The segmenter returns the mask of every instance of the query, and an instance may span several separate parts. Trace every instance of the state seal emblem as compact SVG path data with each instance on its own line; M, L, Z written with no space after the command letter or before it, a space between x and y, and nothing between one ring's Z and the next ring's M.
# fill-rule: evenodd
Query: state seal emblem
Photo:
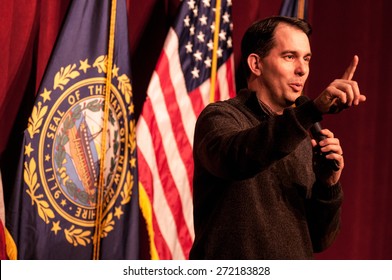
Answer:
M136 168L135 151L136 147L135 132L135 121L133 117L132 90L130 79L126 74L120 75L120 69L114 64L112 71L112 84L109 92L110 96L109 112L106 119L104 113L104 94L106 90L106 80L101 73L106 73L107 57L102 54L90 65L88 59L60 68L54 77L52 87L46 87L37 99L27 128L28 136L25 145L24 182L27 187L26 191L42 222L51 225L51 230L56 236L61 235L72 246L85 246L92 242L96 217L97 191L100 172L100 158L104 157L103 183L102 228L101 238L107 236L116 226L123 216L125 205L130 202L134 182L132 173ZM103 134L105 134L105 149L101 149Z

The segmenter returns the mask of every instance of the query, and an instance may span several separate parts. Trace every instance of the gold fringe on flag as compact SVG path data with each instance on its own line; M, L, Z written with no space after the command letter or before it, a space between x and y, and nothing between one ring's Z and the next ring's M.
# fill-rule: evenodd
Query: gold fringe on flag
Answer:
M152 203L149 198L143 185L139 181L139 203L142 214L146 222L150 248L150 256L151 260L158 260L160 259L155 243L155 235L153 227L153 214Z

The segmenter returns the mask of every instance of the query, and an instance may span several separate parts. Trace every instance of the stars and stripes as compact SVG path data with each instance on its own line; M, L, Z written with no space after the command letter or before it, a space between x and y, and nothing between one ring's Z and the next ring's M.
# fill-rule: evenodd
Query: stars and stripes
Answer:
M232 41L231 0L206 0L200 1L188 0L183 2L174 25L169 31L162 51L151 79L142 113L137 124L138 161L139 167L140 205L147 224L150 240L152 259L187 259L194 238L192 193L193 163L192 153L194 129L197 117L210 100L211 92L215 101L227 99L235 95L234 76L234 61ZM219 17L216 23L216 2L221 3L218 13ZM212 73L216 73L216 81L211 81ZM215 32L219 32L218 36L214 38ZM210 92L213 84L215 90ZM213 62L215 56L217 61Z
M195 0L189 0L184 2L185 8L181 9L175 29L176 34L179 39L179 49L180 61L185 80L187 91L190 92L199 86L211 76L212 58L212 54L214 46L214 34L216 26L215 17L215 3L211 3L211 0L204 0L197 6ZM216 51L218 58L218 68L229 58L232 53L232 39L231 34L233 26L231 19L231 0L229 0L222 7L220 13L221 17L220 22L220 27L218 33L219 43ZM190 64L194 67L189 67Z

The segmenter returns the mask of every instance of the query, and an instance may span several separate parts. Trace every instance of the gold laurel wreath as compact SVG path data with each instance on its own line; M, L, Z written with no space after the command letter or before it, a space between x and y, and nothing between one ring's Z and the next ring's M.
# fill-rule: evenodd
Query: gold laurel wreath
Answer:
M103 220L102 225L102 229L101 236L102 238L107 237L108 234L113 230L115 225L115 221L113 219L113 213L110 212L107 216L106 219Z
M135 120L131 120L129 124L130 129L129 146L130 144L131 153L135 153L134 152L137 146L136 141L136 124Z
M51 209L49 203L45 200L41 199L43 196L43 194L35 195L35 192L40 188L40 184L38 183L38 179L36 171L36 163L33 157L29 163L25 162L24 165L24 179L29 189L25 191L30 195L32 201L32 205L36 204L39 216L47 225L50 221L50 219L55 217L54 213Z
M129 77L125 74L124 74L120 76L117 79L119 83L118 86L120 90L124 96L126 101L129 104L131 102L132 92L132 86Z
M70 243L75 247L79 245L85 246L90 243L91 239L91 231L85 231L79 228L75 228L74 224L68 229L64 229L64 234L66 238L66 240Z
M107 64L108 62L107 55L100 55L95 61L93 65L93 67L96 67L99 73L107 73Z
M43 120L44 117L47 112L48 108L48 106L46 106L42 107L42 103L40 102L39 101L37 106L34 106L31 116L29 117L27 131L32 139L34 135L39 133L40 131L40 127L42 126Z
M127 174L126 182L125 183L123 189L120 194L122 198L121 205L125 205L126 204L130 201L132 192L133 184L134 184L132 172L128 171Z
M71 65L71 64L65 67L61 67L60 71L56 73L54 80L54 88L55 90L58 86L61 90L64 90L64 86L71 80L69 79L73 79L79 76L80 74L78 71L74 70L76 68L76 64Z

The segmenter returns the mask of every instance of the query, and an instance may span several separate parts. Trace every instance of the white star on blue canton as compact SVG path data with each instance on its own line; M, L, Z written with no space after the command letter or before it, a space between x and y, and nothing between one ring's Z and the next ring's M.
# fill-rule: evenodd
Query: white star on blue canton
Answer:
M184 20L184 26L189 27L190 25L190 18L188 14L184 19L183 22Z
M196 61L198 61L202 60L202 53L198 50L192 55L195 57Z
M226 11L225 14L222 16L224 24L225 23L229 23L230 21L230 16Z
M210 7L210 0L204 0L202 1L204 5L204 7Z
M213 42L211 38L207 44L208 50L211 51L213 50Z
M185 49L186 47L186 53L192 53L192 50L193 46L191 42L190 41L186 44Z
M211 68L212 61L208 55L207 57L204 62L204 63L206 67L207 68Z
M200 31L198 35L197 36L197 37L200 42L204 42L205 35L204 35L202 31Z
M195 7L195 1L193 0L189 0L187 3L190 10L194 9Z
M199 20L202 26L205 25L207 25L207 22L208 18L204 15L200 18L199 19Z
M198 15L198 9L196 6L193 10L193 13L196 18Z
M195 66L194 69L191 71L193 78L199 78L199 72L200 72Z
M190 35L193 36L195 31L195 26L192 24L189 30L190 31Z
M230 48L232 47L232 39L230 36L227 41L227 47Z
M223 30L221 30L219 34L219 36L220 40L221 40L225 41L226 39L226 32Z

